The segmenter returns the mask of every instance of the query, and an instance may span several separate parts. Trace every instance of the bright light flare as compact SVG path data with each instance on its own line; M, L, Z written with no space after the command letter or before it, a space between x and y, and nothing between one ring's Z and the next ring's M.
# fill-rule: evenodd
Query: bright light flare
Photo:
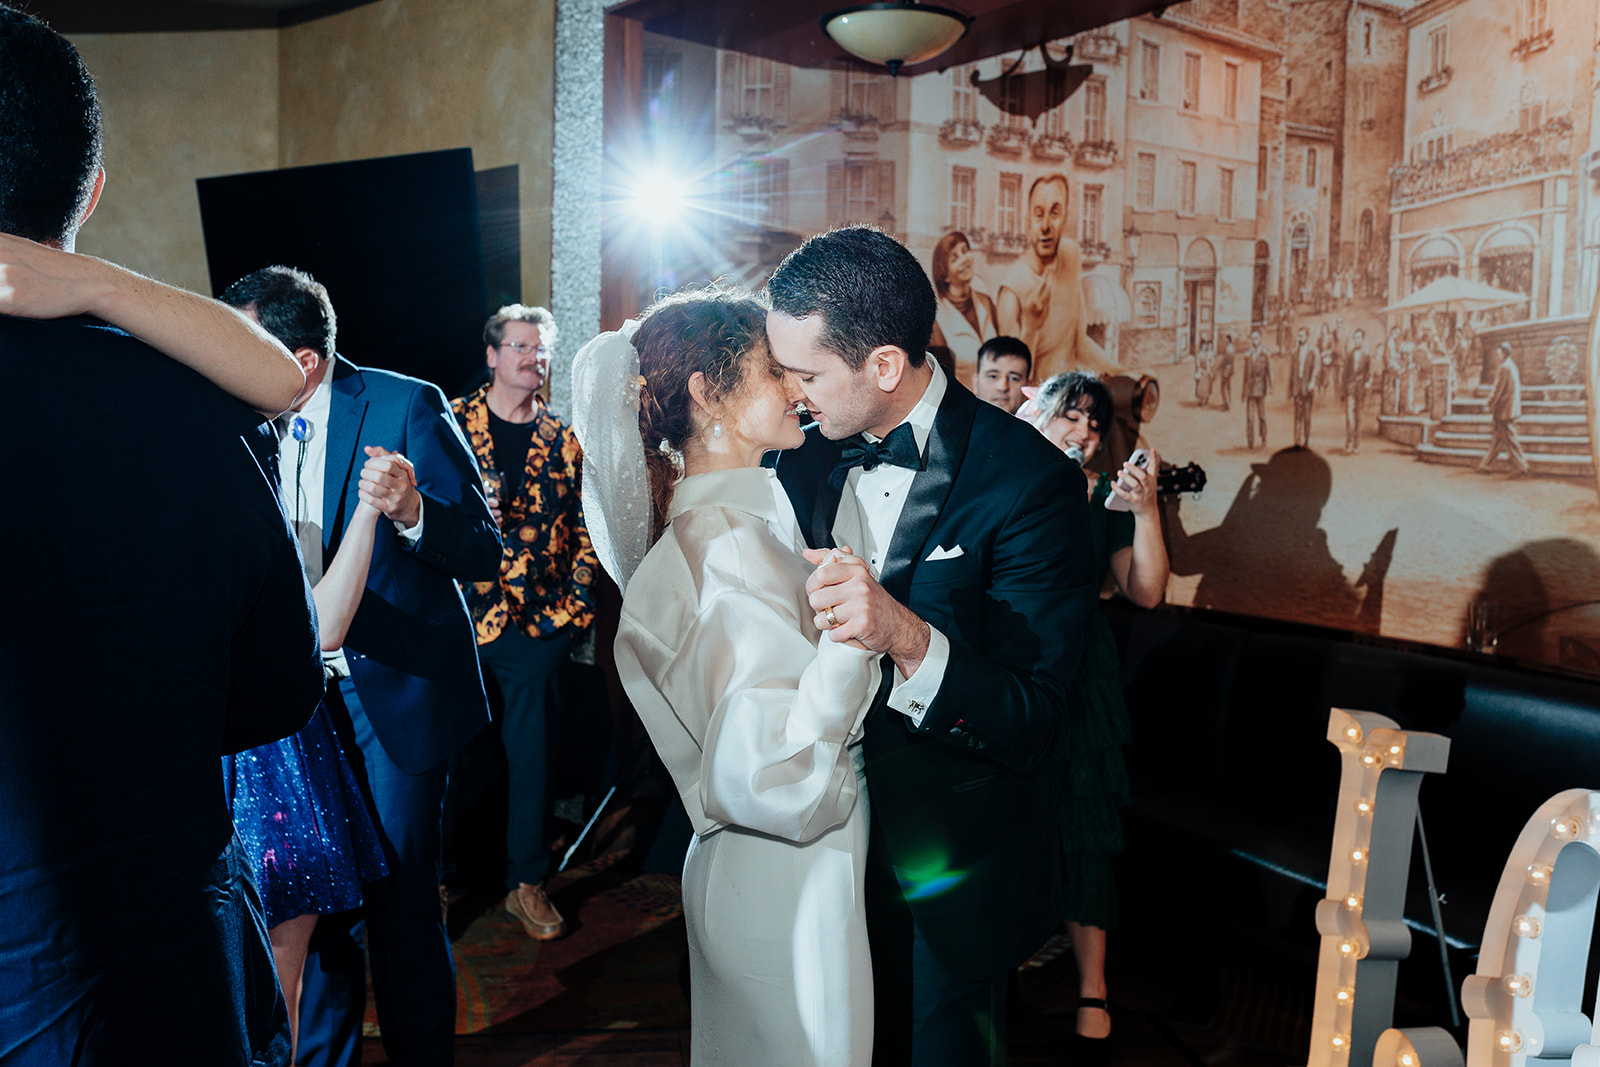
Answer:
M663 228L677 224L689 203L692 191L688 183L676 175L665 171L656 171L637 179L625 203L628 213L637 220L656 228Z

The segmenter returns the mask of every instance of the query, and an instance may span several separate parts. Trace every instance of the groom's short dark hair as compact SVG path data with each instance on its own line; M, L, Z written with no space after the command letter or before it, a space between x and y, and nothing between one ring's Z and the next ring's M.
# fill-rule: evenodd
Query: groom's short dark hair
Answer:
M931 337L938 302L930 279L913 255L897 240L875 227L858 226L839 229L811 237L782 262L769 281L766 292L774 310L797 319L820 313L823 324L822 344L853 369L859 369L873 350L886 344L902 348L913 366L921 366Z
M12 8L0 5L0 232L41 242L59 242L73 234L92 194L102 152L101 115L92 78L73 46L45 24Z

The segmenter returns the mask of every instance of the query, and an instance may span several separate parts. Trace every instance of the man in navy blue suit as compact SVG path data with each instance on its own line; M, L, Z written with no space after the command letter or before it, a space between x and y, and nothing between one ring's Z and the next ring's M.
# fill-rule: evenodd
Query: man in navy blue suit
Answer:
M498 576L502 543L483 493L479 470L437 386L388 371L362 368L335 354L335 314L326 289L304 272L273 265L231 284L220 299L246 312L288 347L306 371L307 385L292 407L297 416L283 440L281 461L284 507L296 525L313 583L322 561L333 559L363 481L384 503L365 592L341 651L328 656L330 707L377 817L391 875L368 889L360 914L324 917L314 933L305 969L299 1042L300 1063L324 1067L356 1063L365 1004L363 918L384 1049L394 1064L448 1064L452 1058L456 1010L453 962L439 898L440 822L448 759L489 721L473 627L456 581L492 581Z
M83 317L36 321L0 315L0 367L15 403L0 422L0 453L6 457L7 514L0 535L0 835L0 1062L21 1067L118 1065L161 1060L224 1065L287 1064L289 1035L258 900L224 800L218 757L298 731L314 710L324 687L310 598L276 494L245 440L263 416L127 334ZM34 18L0 7L0 232L69 252L102 187L100 117L93 83L73 47ZM6 274L3 307L15 308L18 279ZM158 317L169 325L183 299L164 299Z

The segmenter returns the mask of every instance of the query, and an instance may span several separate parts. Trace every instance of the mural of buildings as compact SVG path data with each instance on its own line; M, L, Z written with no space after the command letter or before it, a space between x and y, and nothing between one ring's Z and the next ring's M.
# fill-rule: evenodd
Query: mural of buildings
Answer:
M716 258L735 276L756 285L803 236L845 222L872 222L899 235L926 262L943 234L960 231L977 257L975 286L991 295L1005 269L1027 248L1027 191L1040 176L1062 173L1070 187L1068 234L1079 246L1095 332L1131 366L1190 357L1200 342L1260 322L1279 274L1270 249L1282 246L1279 195L1283 171L1283 5L1272 0L1202 1L1153 17L1115 24L1046 47L1092 70L1071 97L1031 118L1016 113L1028 91L1060 96L1048 80L1023 87L1021 77L1044 70L1043 54L1011 55L905 81L849 68L804 70L730 52L719 56L714 159L720 184ZM1003 109L974 82L985 82L1002 103L1010 93L1019 106Z
M1587 310L1593 285L1580 292L1580 162L1593 113L1595 9L1591 4L1520 0L1490 4L1453 0L1424 0L1402 18L1408 35L1404 155L1391 170L1390 274L1395 295L1403 295L1446 273L1526 294L1526 302L1492 312L1491 321L1556 318Z
M1311 214L1289 225L1289 246L1302 250L1288 287L1297 294L1309 286L1348 283L1356 295L1379 296L1386 294L1389 251L1389 169L1405 152L1405 111L1395 103L1405 97L1408 33L1401 19L1407 5L1366 0L1295 0L1288 9L1289 68L1296 72L1287 105L1288 118L1296 124L1299 161L1296 185L1305 184L1308 171L1320 171L1318 180L1326 182L1326 202L1302 206ZM1308 159L1312 148L1319 153L1317 161Z
M1222 608L1444 644L1458 644L1468 602L1487 595L1512 619L1500 648L1536 662L1574 664L1566 648L1600 648L1600 615L1580 611L1600 590L1575 561L1595 559L1595 402L1585 381L1600 381L1588 318L1600 275L1600 108L1595 107L1600 0L1194 0L1036 48L905 80L843 65L815 71L645 35L644 110L666 122L653 151L689 161L702 210L639 279L651 288L725 276L756 286L806 236L848 222L872 222L898 236L930 270L959 233L972 251L974 304L997 298L1000 280L1031 255L1028 193L1039 179L1060 174L1067 184L1062 249L1078 254L1088 332L1131 378L1160 385L1159 418L1142 430L1170 459L1200 461L1217 489L1169 516L1169 528L1192 550L1168 590L1173 603L1218 607L1217 590L1251 590L1250 577L1287 544L1263 499L1303 519L1308 556L1286 564L1272 596ZM1267 455L1244 434L1238 380L1231 409L1196 355L1205 342L1242 353L1259 326L1278 383L1264 405L1275 449L1289 444L1288 355L1301 328L1321 347L1309 446ZM1520 376L1520 439L1531 479L1505 481L1517 460L1487 456L1493 434L1491 353L1508 344ZM1450 277L1500 290L1475 304L1392 306ZM1371 376L1353 407L1341 378L1359 329ZM1502 577L1547 557L1563 560L1536 584Z
M1282 13L1265 5L1202 3L1171 9L1160 18L1141 17L1128 23L1133 71L1128 83L1128 153L1123 177L1132 197L1126 208L1127 232L1138 235L1137 260L1131 273L1135 326L1125 334L1118 358L1131 368L1192 356L1203 340L1220 345L1226 333L1242 340L1265 311L1264 297L1272 282L1270 247L1275 234L1264 231L1257 209L1272 196L1271 171L1263 182L1263 159L1281 144L1279 128L1262 135L1263 70L1283 65Z

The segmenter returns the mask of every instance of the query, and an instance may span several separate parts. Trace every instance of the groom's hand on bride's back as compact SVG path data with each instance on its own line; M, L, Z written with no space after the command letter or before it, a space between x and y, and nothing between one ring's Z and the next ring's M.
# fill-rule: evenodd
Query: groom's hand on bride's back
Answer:
M928 624L895 599L874 578L865 562L845 549L807 551L807 560L819 564L808 579L806 588L818 628L827 631L831 640L854 643L871 650L891 655L902 675L909 678L916 670L927 651L929 636Z

